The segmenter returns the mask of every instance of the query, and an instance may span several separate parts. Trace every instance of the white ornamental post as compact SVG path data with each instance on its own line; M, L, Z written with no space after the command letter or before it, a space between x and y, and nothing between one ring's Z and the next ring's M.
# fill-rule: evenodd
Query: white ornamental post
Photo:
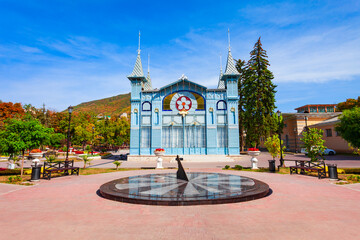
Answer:
M260 152L258 149L254 150L250 150L249 148L248 153L251 157L251 169L258 169L258 161L256 157L257 156L261 153Z
M157 160L157 164L156 169L163 169L162 163L163 161L164 160L160 157L164 155L165 151L164 149L156 149L154 152L157 157L158 157Z

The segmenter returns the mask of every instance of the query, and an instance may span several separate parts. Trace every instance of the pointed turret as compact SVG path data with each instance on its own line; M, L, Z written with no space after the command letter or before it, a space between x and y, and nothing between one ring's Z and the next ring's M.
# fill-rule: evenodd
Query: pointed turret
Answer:
M229 44L227 60L225 71L223 75L221 77L221 82L222 80L225 86L224 88L227 88L227 81L231 79L236 79L236 81L237 81L240 75L235 66L234 60L231 53L230 40L230 34L228 29L228 38ZM219 82L219 87L220 85L220 80Z
M235 66L234 61L232 56L230 46L229 49L228 54L226 67L224 75L240 75Z
M134 68L132 72L128 77L144 77L144 75L141 61L140 52L139 50L138 53Z
M150 55L148 55L148 70L146 80L148 81L144 83L144 90L146 91L153 90L152 85L150 74Z
M146 81L146 79L144 75L142 65L140 53L141 52L140 47L140 31L139 33L139 42L138 53L134 68L131 74L128 76L129 80L136 79L140 79L144 81Z
M218 89L225 89L225 83L222 79L223 74L222 69L222 58L220 53L220 72L218 85Z

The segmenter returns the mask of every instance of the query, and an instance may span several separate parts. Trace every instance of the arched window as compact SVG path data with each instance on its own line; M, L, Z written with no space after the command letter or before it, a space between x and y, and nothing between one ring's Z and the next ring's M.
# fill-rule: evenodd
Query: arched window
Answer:
M222 100L221 100L217 102L217 110L226 110L227 109L226 102Z
M149 102L144 102L142 105L142 111L151 111L151 103Z

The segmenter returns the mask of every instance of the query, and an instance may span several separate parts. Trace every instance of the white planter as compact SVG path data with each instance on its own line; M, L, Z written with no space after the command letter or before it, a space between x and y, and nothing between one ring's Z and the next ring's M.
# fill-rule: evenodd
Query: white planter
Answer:
M33 158L40 158L44 155L41 153L30 153L29 156L31 156Z
M8 169L15 169L15 164L13 163L8 163Z
M163 151L154 151L154 154L159 157L157 159L157 164L156 168L158 169L162 169L163 167L162 165L163 159L160 157L163 156L165 152Z
M257 163L258 165L258 161L256 157L256 156L260 155L260 151L248 151L248 153L251 157L251 168L254 169L258 169Z
M154 154L157 156L164 156L164 153L166 152L162 151L154 151Z

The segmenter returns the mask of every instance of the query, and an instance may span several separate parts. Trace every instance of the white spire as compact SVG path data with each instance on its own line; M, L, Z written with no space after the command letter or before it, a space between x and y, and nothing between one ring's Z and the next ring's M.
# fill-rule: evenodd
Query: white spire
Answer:
M230 32L228 27L228 38L229 50L229 52L231 48L230 45Z
M140 37L141 35L139 30L139 37L138 50L138 54L140 54Z
M231 52L230 41L230 32L228 28L228 39L229 45L227 61L225 71L225 73L223 74L228 75L239 74L239 73L236 68L234 62Z
M148 91L151 90L152 90L152 84L150 74L150 54L148 54L148 70L146 80L147 80L144 84L144 90Z
M223 74L222 69L222 56L220 52L220 74L219 78L218 87L220 89L225 89L225 83L222 79Z
M138 77L145 78L143 71L141 59L140 54L140 30L139 32L139 39L138 52L137 57L133 71L128 77Z

